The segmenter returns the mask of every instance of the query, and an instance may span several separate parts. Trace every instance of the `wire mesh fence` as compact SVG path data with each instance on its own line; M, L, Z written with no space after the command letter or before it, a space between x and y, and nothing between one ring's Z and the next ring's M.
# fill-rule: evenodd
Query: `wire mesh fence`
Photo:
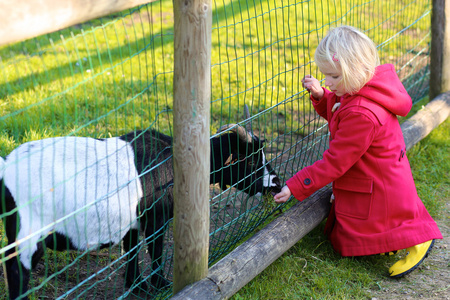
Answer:
M26 253L33 253L37 240L43 255L31 273L28 295L33 297L66 298L167 298L171 296L170 286L173 250L171 208L164 204L171 199L171 159L173 68L173 20L172 1L162 0L25 41L0 48L0 156L5 157L22 144L31 146L20 158L9 156L2 172L2 183L6 183L8 174L15 174L2 189L1 259L5 281L0 283L0 298L7 294L5 266ZM322 78L314 62L314 50L330 27L345 24L361 28L378 46L381 62L394 64L403 83L415 103L428 94L431 2L427 1L333 0L309 1L280 0L266 1L223 1L213 1L211 88L211 138L219 138L217 131L222 125L239 123L265 142L264 156L282 181L291 177L295 172L319 159L327 146L328 135L326 123L315 114L300 79L307 74ZM224 181L210 185L211 196L210 265L217 261L283 207L276 207L268 196L250 195L237 187L244 177L228 185L223 177L226 162L224 158L221 168L212 171ZM76 251L53 251L54 248L71 248L90 232L99 218L110 219L105 232L95 231L96 244L107 248L103 250L88 244ZM116 217L126 225L113 227L117 219L99 213L103 204L114 199L133 215L128 222L122 214ZM136 195L152 195L144 207L129 200L130 186L146 177L151 174L141 193L137 187ZM137 256L142 275L127 285L129 264ZM8 246L7 225L17 234L26 222L34 231L19 234L17 243ZM143 159L137 163L138 142L151 134L145 143ZM132 248L134 235L125 233L129 228L139 230L140 242ZM20 194L23 201L11 207L5 199ZM68 138L40 141L52 137L90 137L70 143ZM52 167L59 154L64 170ZM164 246L160 254L155 246L162 238ZM57 219L51 204L62 209ZM71 240L62 239L60 234L71 232ZM94 146L106 141L115 141L106 147ZM244 115L244 104L250 108L250 117ZM124 235L129 245L117 243ZM254 153L246 153L247 158L263 150L257 148ZM67 229L72 219L78 225ZM112 173L118 178L103 178ZM143 227L132 223L139 219ZM115 138L133 132L126 138ZM55 190L63 192L55 197Z

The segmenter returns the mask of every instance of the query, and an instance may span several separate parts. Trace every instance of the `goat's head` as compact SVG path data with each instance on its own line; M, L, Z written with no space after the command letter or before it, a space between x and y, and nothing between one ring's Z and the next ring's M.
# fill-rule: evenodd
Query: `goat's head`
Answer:
M217 132L222 132L231 131L231 133L221 136L222 140L221 144L222 156L225 159L221 167L221 188L225 189L226 185L235 185L236 188L245 192L251 196L259 193L266 194L270 192L274 194L281 191L281 182L277 175L270 165L267 161L264 151L264 142L243 127L237 124L229 124L221 127ZM224 149L224 145L228 145L229 149Z

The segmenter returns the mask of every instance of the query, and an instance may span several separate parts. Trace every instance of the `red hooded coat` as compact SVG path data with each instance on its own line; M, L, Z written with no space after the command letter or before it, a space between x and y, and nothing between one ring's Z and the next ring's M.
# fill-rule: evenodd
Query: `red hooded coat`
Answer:
M374 77L356 94L339 97L326 89L323 98L318 101L311 97L314 107L318 114L328 121L330 136L329 149L323 153L323 158L300 171L286 183L297 200L303 200L320 188L332 181L335 200L326 225L326 231L335 250L344 256L354 256L369 255L404 249L434 239L442 239L442 235L417 194L409 163L405 151L405 145L401 129L396 115L406 116L412 107L412 102L391 64L377 66ZM332 108L337 101L342 104L333 114Z

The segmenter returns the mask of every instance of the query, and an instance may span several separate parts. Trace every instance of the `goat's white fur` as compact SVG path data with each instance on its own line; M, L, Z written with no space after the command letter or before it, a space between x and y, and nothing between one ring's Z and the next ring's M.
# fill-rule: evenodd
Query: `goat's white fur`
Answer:
M80 250L96 248L102 244L119 243L130 228L138 228L136 208L143 193L134 159L134 151L130 144L116 137L102 140L80 137L58 137L25 143L9 154L4 162L2 158L0 164L1 176L15 200L20 220L20 228L17 238L22 263L27 269L31 269L31 258L36 249L39 238L44 237L53 230L70 238L73 245ZM46 231L40 232L46 226Z

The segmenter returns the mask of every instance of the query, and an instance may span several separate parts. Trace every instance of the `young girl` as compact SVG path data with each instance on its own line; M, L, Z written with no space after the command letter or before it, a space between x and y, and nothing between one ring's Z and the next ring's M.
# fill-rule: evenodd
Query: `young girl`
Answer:
M391 64L379 65L379 60L375 44L364 34L353 27L341 26L330 31L320 43L315 53L315 60L320 70L325 75L325 84L329 89L322 88L318 80L308 74L302 81L303 85L310 93L313 105L318 114L328 121L330 136L329 149L324 152L322 159L303 169L287 181L281 192L275 195L275 202L280 203L286 202L291 195L301 201L326 184L333 182L333 205L326 224L325 230L335 250L344 256L358 256L389 253L402 249L407 249L408 255L389 268L390 277L400 277L414 270L428 254L432 247L435 239L443 239L436 224L427 211L417 194L406 152L402 132L396 115L406 116L412 107L412 102Z

